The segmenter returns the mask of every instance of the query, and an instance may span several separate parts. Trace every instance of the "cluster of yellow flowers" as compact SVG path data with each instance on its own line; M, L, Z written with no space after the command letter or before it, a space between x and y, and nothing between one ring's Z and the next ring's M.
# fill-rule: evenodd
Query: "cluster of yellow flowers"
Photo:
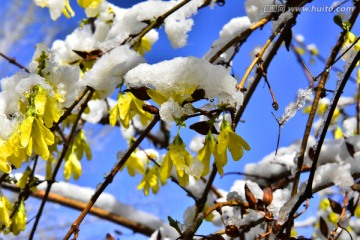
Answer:
M10 201L3 195L0 192L0 226L5 226L7 229L4 230L4 232L11 232L15 235L18 235L21 231L25 230L27 217L26 214L24 200L21 200L14 208Z
M34 153L41 156L46 161L50 156L49 146L54 144L54 134L49 129L53 124L53 123L58 121L61 115L62 111L57 100L45 89L40 85L35 85L26 94L24 102L20 102L20 110L22 114L22 119L15 130L12 133L7 141L4 141L0 148L0 170L8 174L12 170L9 162L17 168L19 168L22 162L26 161L28 157Z
M110 111L109 121L111 126L115 126L118 120L120 120L122 126L126 128L130 127L129 126L130 121L137 113L140 117L140 120L143 125L146 125L147 122L152 119L152 115L150 113L146 112L142 109L144 102L136 98L131 92L128 92L123 94L119 94L117 103Z
M82 167L80 161L83 157L84 153L89 161L92 157L91 150L86 138L84 130L80 130L75 136L71 146L70 147L67 152L65 158L66 159L64 167L64 175L66 180L69 180L72 174L75 181L79 178L82 173Z
M63 0L62 2L47 0L34 0L35 4L43 8L45 7L49 8L50 14L52 20L57 20L61 15L62 14L68 18L75 16L75 14L70 4L69 0ZM78 0L78 5L83 8L88 9L96 9L103 0Z

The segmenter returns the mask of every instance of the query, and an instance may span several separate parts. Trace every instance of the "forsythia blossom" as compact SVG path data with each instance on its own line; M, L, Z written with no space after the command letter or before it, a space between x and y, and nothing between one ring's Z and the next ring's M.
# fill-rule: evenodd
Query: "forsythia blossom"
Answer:
M82 173L82 167L80 161L85 153L88 160L92 158L90 147L85 136L84 130L82 130L77 133L69 150L67 153L64 169L64 175L66 180L70 179L71 174L73 174L75 181L79 178Z
M25 230L27 218L26 213L25 207L24 200L21 200L17 209L12 218L10 229L14 235L18 235L20 232Z
M110 125L115 126L118 119L120 119L120 121L123 127L128 128L129 126L130 121L135 114L139 114L141 123L144 125L150 120L152 119L152 115L150 113L146 112L142 109L143 101L140 100L135 97L131 92L127 92L127 93L119 95L117 104L115 106L110 112L109 121L110 121Z
M154 167L146 171L146 172L143 178L137 188L138 190L143 189L144 189L144 194L147 195L149 194L150 188L155 195L159 190L159 168L156 166L154 166Z
M185 170L187 170L190 166L193 161L191 154L185 149L186 146L178 133L175 137L172 143L170 144L169 149L163 160L160 172L160 179L163 184L170 176L174 164L176 169L179 182L181 186L187 185L189 179L187 178L189 177Z
M135 176L136 172L143 174L145 173L145 169L144 162L139 155L141 154L141 152L136 150L137 151L132 152L132 153L126 162L123 168L126 167L130 176Z
M77 1L80 7L81 6L82 8L86 8L90 7L91 8L95 8L102 2L104 1L102 0L79 0Z
M9 227L11 223L10 214L11 213L13 209L12 205L6 197L0 193L0 226L6 225L4 226Z
M218 138L218 145L217 152L219 156L218 159L215 158L216 163L218 170L220 174L223 174L223 166L225 166L227 162L227 154L226 150L227 148L230 152L234 161L235 160L236 161L243 157L244 152L242 151L245 150L249 151L250 147L246 141L240 136L235 133L232 129L230 123L226 121L223 121L221 126L221 130L219 135Z
M204 170L202 176L205 176L209 173L210 169L210 160L211 154L213 154L215 158L215 162L217 162L221 159L220 158L217 152L217 144L215 139L212 133L209 131L210 132L206 135L205 142L203 148L200 149L198 153L198 159L203 162L204 166ZM218 163L218 165L222 165L220 164ZM220 170L219 166L218 169L219 170Z
M141 55L144 56L145 53L151 50L152 46L151 47L151 43L147 37L143 37L142 39L135 44L134 49L137 52Z
M70 5L69 0L34 0L34 3L39 6L45 8L43 7L48 7L50 12L50 15L52 20L56 20L60 17L62 13L68 18L73 17L75 14Z

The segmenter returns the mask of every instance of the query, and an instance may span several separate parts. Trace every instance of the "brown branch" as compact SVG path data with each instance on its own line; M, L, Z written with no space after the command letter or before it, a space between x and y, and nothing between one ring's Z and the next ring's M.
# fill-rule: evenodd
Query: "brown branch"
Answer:
M270 21L271 17L270 15L269 17L262 19L259 21L250 26L250 27L239 34L232 39L228 42L211 57L209 61L210 63L214 63L219 57L231 47L249 37L252 32L257 29L264 26L264 25Z
M315 175L316 168L319 158L322 145L325 139L326 134L338 102L342 94L348 80L357 63L360 59L360 52L358 52L348 69L344 76L344 78L342 79L340 84L336 92L331 105L323 128L316 146L315 154L313 160L308 181L306 188L306 190L304 194L308 197L311 197L312 193L311 192L313 182ZM357 5L360 6L360 4Z
M291 27L295 21L296 17L295 15L293 19L288 22L287 22L278 38L274 43L269 53L266 58L263 62L263 69L266 71L276 53L281 46L282 42L284 41L284 37L288 34L288 31L291 31ZM235 127L236 127L239 122L241 117L245 110L262 77L262 73L258 72L255 77L253 82L246 92L243 103L237 112L234 119Z
M78 217L73 223L71 227L65 236L64 239L69 239L72 234L74 233L76 234L80 225L83 220L95 203L96 201L102 193L111 182L118 172L124 165L131 154L140 144L144 139L147 134L149 133L159 120L160 119L158 115L155 115L154 118L139 137L131 146L126 152L122 158L115 166L111 171L106 177L104 182L100 185L92 196L88 203L87 202L86 206Z
M315 96L310 112L306 126L297 161L298 161L298 164L296 172L292 191L292 195L296 194L299 183L300 177L300 170L303 164L304 160L304 156L313 121L314 120L321 94L325 86L326 81L329 74L328 70L332 65L344 42L344 38L348 30L343 30L338 40L336 45L330 55L324 70L322 73L320 82L317 86L317 88ZM360 4L358 4L356 8L349 21L352 26L356 19L359 13L359 8Z
M211 214L212 212L216 211L220 211L222 207L229 206L233 207L238 206L242 208L249 208L249 204L244 202L232 201L228 201L226 202L216 202L214 205L207 209L207 210L204 214L204 218L205 218Z
M307 79L311 86L313 83L315 78L314 77L311 72L307 66L305 62L298 51L296 49L293 43L291 43L290 46L291 49L295 55L296 58L302 68Z
M28 73L30 73L30 71L25 67L19 63L17 62L15 58L11 58L0 52L0 56L7 60L10 64L12 64L18 67Z
M93 207L89 213L95 216L126 227L134 231L135 232L143 234L149 236L156 230L142 224L129 219L125 217L121 216L115 214L97 207ZM58 194L53 193L49 193L47 197L47 201L60 204L67 207L81 211L86 207L86 203L76 200L62 196ZM37 190L39 191L29 193L30 195L36 198L40 199L44 199L46 192L43 190ZM15 192L19 192L22 190L18 187L13 185L2 184L1 187L8 190Z
M273 32L266 42L260 50L256 55L256 56L253 60L248 68L247 68L245 73L241 81L236 87L238 90L243 91L244 89L244 85L246 80L250 74L255 65L261 62L262 61L262 57L270 45L277 35L281 32L282 28L282 26L280 26L275 30L277 31ZM263 72L260 73L263 74Z
M328 127L330 125L332 116L335 110L337 103L348 80L357 62L360 58L360 51L351 64L335 94L332 105L330 107L329 113L326 120L318 141L313 160L305 191L300 196L298 200L291 210L288 217L288 221L289 221L303 202L307 199L312 197L312 187L316 169L322 145L323 144ZM315 114L320 97L321 91L324 88L328 74L328 71L324 71L323 73L317 89L315 98L312 106L311 113L313 115L309 117L301 147L298 160L298 169L302 166L304 158L305 148L306 150L307 141ZM343 45L344 37L347 31L344 30L340 36L337 43L332 52L328 60L328 63L325 69L329 68L333 62L341 47ZM298 170L295 175L294 184L292 194L293 197L296 193L300 177L300 171ZM356 9L350 19L351 25L354 23L359 13L360 7L360 3L357 3ZM286 222L280 229L280 233L287 224Z

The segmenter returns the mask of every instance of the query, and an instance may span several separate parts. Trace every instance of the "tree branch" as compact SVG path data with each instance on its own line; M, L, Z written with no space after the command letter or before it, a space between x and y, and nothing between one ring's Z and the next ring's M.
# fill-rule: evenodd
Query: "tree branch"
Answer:
M159 120L161 118L157 115L155 115L154 118L139 137L131 146L126 152L122 158L115 166L111 171L106 177L104 182L99 186L89 201L86 206L78 217L73 223L71 227L65 236L64 239L69 239L72 234L77 232L80 225L83 220L95 203L96 201L106 188L112 181L118 172L124 165L130 156L133 151L137 148L146 136L149 133Z

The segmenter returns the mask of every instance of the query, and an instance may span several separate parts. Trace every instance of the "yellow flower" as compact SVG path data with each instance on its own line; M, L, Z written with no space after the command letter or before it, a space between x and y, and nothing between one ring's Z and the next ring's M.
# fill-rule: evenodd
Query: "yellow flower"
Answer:
M24 189L25 188L28 181L29 176L31 172L31 170L28 166L25 171L23 173L21 177L18 181L16 185L22 189Z
M300 47L296 47L296 49L295 49L298 54L303 55L305 54L305 50L304 49Z
M71 152L65 162L64 169L64 176L66 180L69 180L72 174L75 180L79 180L78 179L82 173L82 168L81 164L74 151L71 151Z
M24 202L23 200L20 202L16 212L15 213L12 218L12 220L10 230L11 230L13 234L17 236L20 232L25 230L27 218L26 213Z
M148 89L147 92L151 99L156 102L159 106L163 104L164 102L168 101L169 97L167 97L161 94L160 92L153 89Z
M186 146L180 136L176 135L172 143L170 144L169 149L163 160L162 165L160 171L160 179L162 183L165 183L168 178L170 177L173 165L175 165L176 170L179 182L181 186L187 185L188 181L188 174L184 171L189 168L190 164L193 162L192 157L185 148Z
M13 209L12 205L9 201L4 195L0 195L0 226L4 225L7 227L9 227L11 223L10 214L11 213Z
M0 171L1 171L8 174L9 173L10 173L12 169L10 164L8 163L6 158L4 157L0 157ZM1 147L0 150L1 152Z
M334 132L334 139L342 139L343 137L343 133L342 129L338 126Z
M69 0L62 0L61 2L57 1L49 0L34 0L35 4L41 7L48 7L50 12L51 19L55 21L56 20L61 16L61 12L62 13L68 18L73 17L75 14L71 7L69 3Z
M78 0L78 5L82 7L83 8L97 8L99 4L103 2L103 0Z
M30 157L32 150L39 155L45 160L49 159L50 154L48 146L54 144L54 136L52 132L46 127L45 128L43 120L41 117L37 117L29 116L23 122L20 126L20 143L22 148L27 148L27 155Z
M217 144L215 139L210 130L205 139L205 142L203 148L200 149L198 153L198 158L204 165L204 170L202 174L202 176L206 176L209 173L210 169L210 162L211 154L213 154L215 158L215 162L218 159L220 159L220 157L217 152Z
M345 36L344 38L345 40L343 45L345 46L348 45L353 44L356 40L357 38L355 34L350 31L348 31ZM359 41L355 44L354 48L357 52L358 51L360 50L360 43Z
M93 157L92 156L91 150L89 144L85 135L85 131L84 130L80 130L76 135L74 138L73 143L73 147L75 147L74 151L76 154L78 159L82 159L84 152L85 154L87 159L89 160Z
M318 106L317 113L319 116L323 116L327 109L328 105L325 101L321 101ZM339 108L335 108L335 110L332 117L332 123L336 122L340 116L341 114ZM303 113L309 114L311 110L311 104L303 109Z
M129 175L134 176L135 176L136 172L143 174L145 173L145 168L144 163L140 157L139 156L140 151L134 151L130 156L126 162L121 170L123 170L124 167L126 167L129 174Z
M331 223L336 224L339 222L339 215L333 212L330 212L328 218L328 219Z
M356 209L355 207L354 215L358 218L360 218L360 205L357 205Z
M6 156L7 161L11 162L16 168L20 168L22 162L26 161L28 157L26 148L22 148L20 144L20 136L19 131L17 128L11 135L7 142L1 147L1 151L4 156Z
M155 194L159 191L159 168L156 166L153 167L153 168L147 171L146 172L143 178L140 183L137 187L138 190L143 189L145 195L147 196L149 193L150 187L154 195Z
M330 207L330 203L328 199L327 198L323 198L320 203L319 208L319 209L326 210Z
M230 152L232 156L233 160L237 161L238 160L242 157L244 153L243 150L250 150L250 147L247 142L233 131L228 121L223 121L221 126L221 130L219 135L218 138L218 146L217 151L219 155L219 157L215 159L216 165L220 174L222 175L223 173L223 166L225 166L227 162L227 155L226 150L227 148Z
M139 114L141 123L144 125L146 125L148 121L152 119L152 115L150 113L146 112L142 109L144 102L136 98L131 92L127 92L127 93L119 95L117 104L116 105L111 111L110 109L110 115L109 117L110 125L115 126L118 119L120 119L120 121L123 127L127 128L129 127L129 123L132 118L135 114Z
M144 37L142 37L141 40L136 43L134 47L134 50L140 54L140 55L144 56L145 53L151 50L152 47L150 42L148 38Z
M53 97L49 96L48 92L42 87L39 85L34 86L34 91L36 95L34 97L30 96L33 94L30 94L29 98L31 99L28 101L32 102L31 97L32 99L33 97L35 115L36 114L37 115L43 116L44 121L45 125L49 128L53 126L53 122L57 122L59 120L62 113L61 107L59 105L57 100ZM32 106L29 106L29 114L32 115Z
M171 98L180 105L182 105L185 101L189 101L193 100L192 94L197 90L197 86L191 83L187 83L182 85L181 91L175 88L171 91L167 92L161 92L155 89L148 89L147 92L151 99L155 101L159 106L170 99Z

